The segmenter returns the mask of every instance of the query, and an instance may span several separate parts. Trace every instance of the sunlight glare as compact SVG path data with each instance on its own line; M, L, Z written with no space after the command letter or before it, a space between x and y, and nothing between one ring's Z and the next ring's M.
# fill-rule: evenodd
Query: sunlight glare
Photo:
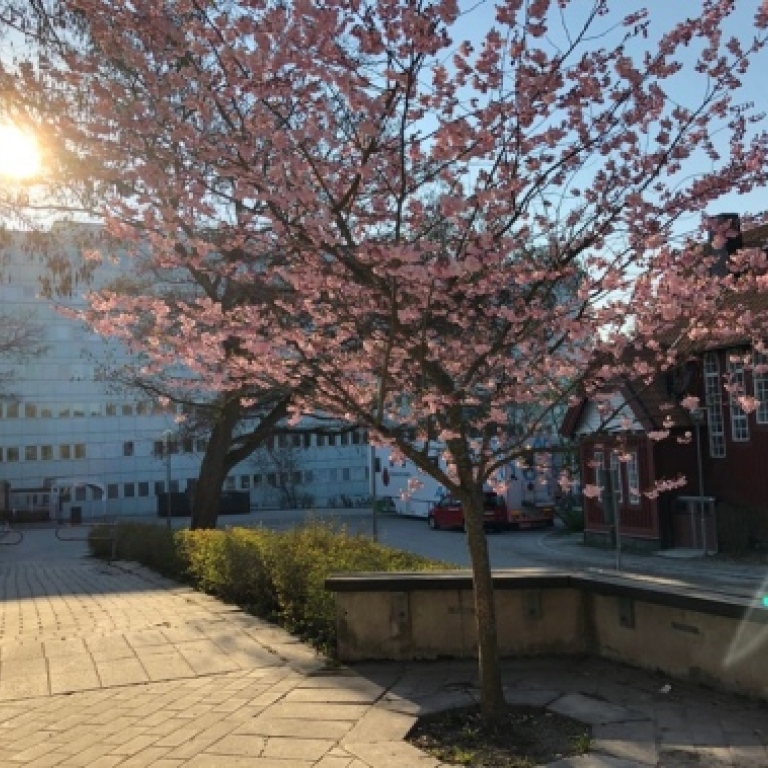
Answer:
M38 148L34 137L21 131L13 125L0 125L0 177L16 179L27 179L37 174L40 169L40 157Z

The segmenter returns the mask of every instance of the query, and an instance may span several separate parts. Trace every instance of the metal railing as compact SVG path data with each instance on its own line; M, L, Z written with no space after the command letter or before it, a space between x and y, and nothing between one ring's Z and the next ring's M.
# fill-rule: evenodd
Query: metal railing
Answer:
M113 516L108 518L90 518L85 522L73 522L56 519L55 535L57 539L63 542L104 541L110 541L110 555L108 559L110 563L116 560L117 548L117 539L118 521L117 517ZM100 527L107 528L107 534L100 536L93 535L89 530ZM74 535L78 531L85 530L85 535Z
M13 546L21 544L23 540L23 532L11 528L9 523L7 522L0 527L0 545L5 546Z

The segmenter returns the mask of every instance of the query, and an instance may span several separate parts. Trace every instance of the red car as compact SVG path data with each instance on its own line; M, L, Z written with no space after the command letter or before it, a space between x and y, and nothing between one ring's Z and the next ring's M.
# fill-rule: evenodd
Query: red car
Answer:
M431 509L428 515L428 524L431 530L448 529L464 530L464 517L461 502L452 495L447 494ZM499 531L508 527L507 511L506 504L503 497L493 492L484 492L484 508L483 521L486 529Z

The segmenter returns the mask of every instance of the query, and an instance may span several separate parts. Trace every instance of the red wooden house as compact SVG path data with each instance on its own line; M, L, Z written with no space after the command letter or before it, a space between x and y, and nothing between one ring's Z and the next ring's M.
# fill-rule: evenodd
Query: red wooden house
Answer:
M737 546L768 539L768 356L755 353L746 340L734 338L729 343L694 351L686 365L674 371L661 372L645 389L626 381L617 385L609 418L599 413L596 403L586 399L568 409L560 431L578 444L582 485L596 485L604 490L598 497L584 499L585 539L613 544L617 529L622 542L645 548L690 547L712 549L717 536L722 544ZM742 247L764 247L768 238L768 225L740 235L727 245L730 252ZM661 480L670 480L684 475L685 485L652 497L642 493ZM725 386L736 383L740 393L756 398L759 404L754 412L746 412ZM696 395L703 407L693 416L679 404L685 395ZM755 310L768 311L768 294L748 297ZM714 497L714 509L684 501L690 497ZM648 435L664 430L671 420L673 426L667 439L655 441Z

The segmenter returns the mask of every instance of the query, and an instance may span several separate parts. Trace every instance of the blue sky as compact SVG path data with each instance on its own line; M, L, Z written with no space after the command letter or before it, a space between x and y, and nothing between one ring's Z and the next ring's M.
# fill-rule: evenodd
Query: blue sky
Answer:
M642 8L649 9L651 23L647 45L677 22L698 12L701 6L699 0L645 0L609 0L610 13L599 22L603 29L608 30L628 14ZM768 113L768 92L765 81L768 76L768 51L763 51L749 72L743 79L743 87L734 94L734 104L750 104L755 112ZM464 14L456 28L454 38L457 42L465 36L477 42L494 21L495 12L493 0L459 0ZM736 10L723 34L724 41L733 34L745 44L755 36L754 15L763 0L735 0ZM768 210L768 190L758 190L748 195L732 194L724 197L713 213L725 211L759 213ZM704 85L700 77L684 71L676 78L675 91L682 102L694 102L700 97ZM592 0L572 0L565 13L568 20L575 20L583 16L593 5ZM549 33L550 39L563 40L565 35L560 17L553 15ZM684 170L688 176L710 170L706 163L690 164ZM698 220L697 215L690 225L695 227ZM759 125L768 128L768 122Z

